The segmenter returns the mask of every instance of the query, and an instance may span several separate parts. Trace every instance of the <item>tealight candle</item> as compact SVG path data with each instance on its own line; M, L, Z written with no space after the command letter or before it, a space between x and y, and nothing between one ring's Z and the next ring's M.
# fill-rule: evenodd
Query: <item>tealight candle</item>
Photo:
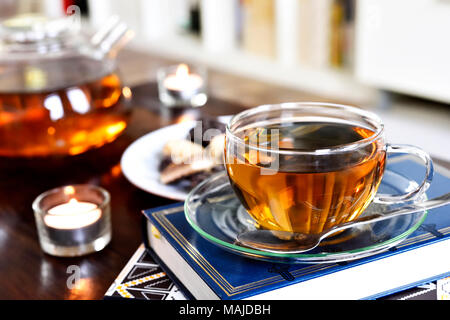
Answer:
M179 65L160 69L158 73L158 87L160 100L167 106L190 106L197 107L202 106L207 102L206 85L206 72L203 70L190 68L185 64L181 64Z
M110 203L110 197L107 191L99 187L87 185L79 185L53 189L42 194L34 201L33 205L40 243L42 248L46 253L57 256L78 256L102 250L108 244L111 239Z
M80 202L75 199L71 199L68 203L62 204L48 210L48 214L44 216L44 223L48 226L57 229L71 230L76 229L83 228L92 224L99 220L101 216L101 212L96 204L87 202Z
M203 81L202 77L197 74L191 74L187 65L183 64L178 66L175 74L168 75L164 82L164 86L169 90L177 91L181 93L190 93L200 89L203 85Z

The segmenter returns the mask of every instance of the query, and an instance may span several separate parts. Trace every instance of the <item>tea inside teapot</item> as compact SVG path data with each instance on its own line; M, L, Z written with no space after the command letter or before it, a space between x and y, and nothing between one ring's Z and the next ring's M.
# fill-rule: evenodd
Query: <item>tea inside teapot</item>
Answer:
M105 31L103 38L108 40L108 47L103 43L94 43L77 28L72 26L68 17L56 20L34 15L16 17L5 21L1 25L0 60L0 156L15 157L24 157L58 155L75 155L103 145L112 141L125 130L127 123L126 97L122 95L122 84L116 66L114 56L108 55L106 48L112 49L114 43ZM116 41L121 39L124 33L117 33L116 24L109 26L109 33L115 32ZM123 24L119 27L123 30Z

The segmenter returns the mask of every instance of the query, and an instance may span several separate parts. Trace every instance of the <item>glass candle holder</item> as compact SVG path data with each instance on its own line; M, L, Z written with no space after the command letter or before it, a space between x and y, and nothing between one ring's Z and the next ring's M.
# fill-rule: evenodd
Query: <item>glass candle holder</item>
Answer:
M167 107L200 107L206 104L208 99L207 90L207 74L206 70L199 67L191 67L185 64L180 64L159 69L157 77L158 81L158 88L160 101Z
M81 256L100 251L111 241L111 227L110 196L108 192L100 187L89 185L75 185L56 188L48 191L37 197L32 206L34 211L38 235L41 247L45 253L55 256L64 257L70 257Z

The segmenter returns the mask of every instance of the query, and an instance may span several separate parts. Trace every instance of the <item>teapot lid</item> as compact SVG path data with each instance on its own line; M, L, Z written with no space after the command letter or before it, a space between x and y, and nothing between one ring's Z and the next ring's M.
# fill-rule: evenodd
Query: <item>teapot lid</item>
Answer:
M9 60L28 59L33 58L33 55L38 55L42 58L45 55L56 53L60 54L68 49L73 49L75 43L79 40L76 36L80 28L71 17L67 16L56 18L52 18L37 14L22 14L3 20L0 26L0 58L4 60Z
M111 17L99 31L91 37L81 32L81 22L75 15L54 18L45 16L40 14L22 14L3 20L0 24L0 60L26 60L31 59L37 56L40 60L54 57L54 56L79 54L81 52L92 55L99 59L107 55L113 56L132 35L129 31L127 26L116 17Z
M50 39L60 38L68 35L76 31L78 31L79 27L70 17L51 18L38 14L21 14L5 20L0 24L0 32L3 42L8 43L34 43Z

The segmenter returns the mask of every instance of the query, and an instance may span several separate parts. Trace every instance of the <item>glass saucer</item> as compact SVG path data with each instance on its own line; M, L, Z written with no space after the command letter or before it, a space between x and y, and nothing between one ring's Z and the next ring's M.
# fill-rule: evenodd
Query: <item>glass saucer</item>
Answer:
M427 215L426 211L404 216L397 217L384 221L365 225L361 227L349 229L335 236L325 239L319 247L307 252L296 254L270 253L246 247L236 242L237 234L247 229L255 229L255 222L242 206L231 187L226 172L222 172L209 178L190 192L185 203L185 213L188 223L203 237L214 244L234 253L251 258L273 262L292 263L330 263L354 260L373 255L379 253L397 245L417 229L423 222ZM385 194L399 194L416 187L416 183L399 174L392 171L386 170L378 192ZM406 204L386 204L372 203L365 211L362 216L374 213L381 213Z

